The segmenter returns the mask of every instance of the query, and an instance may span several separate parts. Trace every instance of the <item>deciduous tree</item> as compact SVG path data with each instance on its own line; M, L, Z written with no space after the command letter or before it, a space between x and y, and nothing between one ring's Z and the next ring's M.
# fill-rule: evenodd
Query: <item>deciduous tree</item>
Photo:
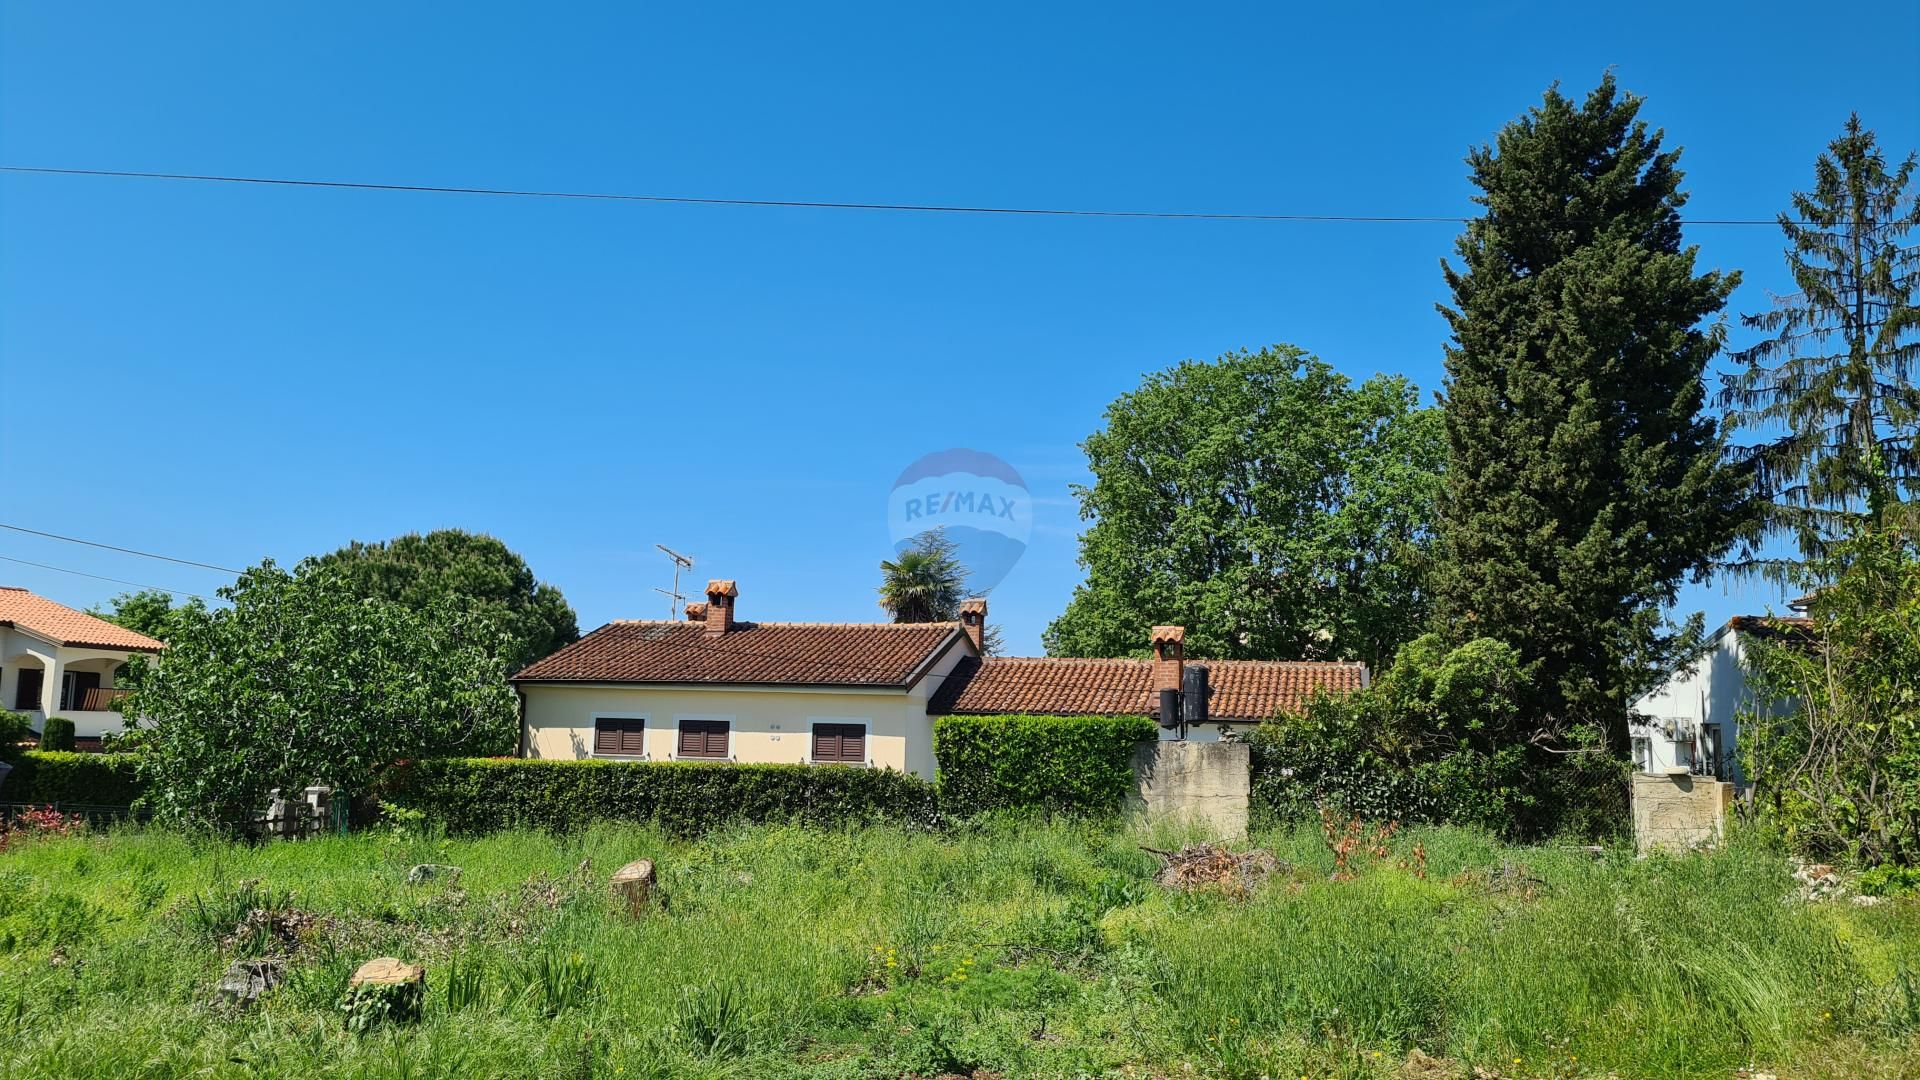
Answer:
M1418 408L1411 383L1381 375L1358 385L1297 347L1281 345L1156 372L1107 408L1105 426L1083 443L1095 483L1074 489L1089 527L1080 540L1080 560L1088 576L1044 638L1054 655L1121 656L1144 651L1150 626L1169 623L1187 626L1188 655L1227 659L1358 658L1380 667L1424 625L1428 601L1425 572L1432 535L1432 509L1444 453L1437 411Z
M498 754L512 751L517 733L517 702L505 679L501 633L493 620L442 597L416 607L364 596L334 568L309 560L291 573L264 562L219 592L230 607L176 609L168 648L138 694L140 713L150 724L140 767L155 809L168 819L234 826L265 806L267 790L325 783L349 794L365 793L382 770L402 759L435 754Z
M450 528L376 543L355 542L319 559L362 596L392 600L421 611L442 599L490 619L506 635L505 660L512 672L580 638L576 615L557 588L537 580L523 558L494 537Z

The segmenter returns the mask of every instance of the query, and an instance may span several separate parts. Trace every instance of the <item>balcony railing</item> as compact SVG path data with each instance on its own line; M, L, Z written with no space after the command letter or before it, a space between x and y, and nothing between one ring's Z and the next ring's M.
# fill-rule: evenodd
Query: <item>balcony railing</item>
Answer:
M96 688L86 689L79 706L80 711L117 711L117 702L128 695L131 691L125 688Z

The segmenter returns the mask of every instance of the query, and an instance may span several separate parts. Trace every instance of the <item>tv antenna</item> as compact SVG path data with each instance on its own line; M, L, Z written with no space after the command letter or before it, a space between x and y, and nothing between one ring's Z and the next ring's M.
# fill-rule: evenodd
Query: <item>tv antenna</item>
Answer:
M691 571L695 564L692 557L677 552L661 544L654 545L672 560L674 567L673 584L671 590L655 587L653 590L669 597L670 609L670 619L679 619L681 606L687 597L679 591L680 574L684 571Z

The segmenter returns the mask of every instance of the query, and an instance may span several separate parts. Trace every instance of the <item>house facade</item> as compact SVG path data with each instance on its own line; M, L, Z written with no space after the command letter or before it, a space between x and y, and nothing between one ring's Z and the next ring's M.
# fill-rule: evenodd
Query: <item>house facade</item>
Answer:
M1674 672L1664 683L1631 702L1629 733L1635 770L1647 774L1705 776L1745 785L1735 752L1741 735L1739 717L1761 705L1750 691L1745 659L1754 638L1791 633L1811 627L1811 620L1799 617L1738 616L1730 620L1711 637L1707 650L1694 662Z
M685 621L622 621L608 624L513 676L522 704L521 756L537 758L863 765L934 777L933 723L940 715L1156 715L1161 690L1179 688L1184 675L1184 632L1176 626L1142 630L1155 649L1152 660L985 657L981 652L987 612L985 600L967 600L957 622L918 624L866 623L756 623L737 618L738 587L731 581L710 581L705 604L688 604ZM1211 688L1209 721L1186 730L1188 739L1217 739L1300 705L1316 690L1344 692L1367 684L1362 664L1208 661Z
M114 685L116 671L133 656L159 654L164 643L15 587L0 585L0 706L27 715L30 726L39 731L49 716L65 717L74 721L76 738L90 740L123 730L124 721L115 704L127 691Z

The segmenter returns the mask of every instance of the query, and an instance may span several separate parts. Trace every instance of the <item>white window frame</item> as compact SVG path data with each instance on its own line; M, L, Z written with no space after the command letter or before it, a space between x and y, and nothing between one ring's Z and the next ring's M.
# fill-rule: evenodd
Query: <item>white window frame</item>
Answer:
M673 723L671 733L672 741L667 760L697 762L737 762L733 742L737 718L734 714L674 713L671 718ZM718 758L703 756L683 757L678 754L680 725L683 720L706 721L723 721L727 723L727 755Z
M643 746L650 745L653 730L651 712L642 710L623 710L619 711L597 711L590 713L590 737L588 743L589 759L636 762L651 761L650 754L644 751L639 755L600 754L596 748L598 722L603 719L637 720L641 723Z
M806 763L810 765L843 765L869 768L874 767L872 736L872 719L868 717L808 716L806 720L808 740L806 754ZM839 761L818 761L812 755L813 737L813 727L820 723L851 725L858 725L864 729L863 744L865 751L865 759L858 763Z

